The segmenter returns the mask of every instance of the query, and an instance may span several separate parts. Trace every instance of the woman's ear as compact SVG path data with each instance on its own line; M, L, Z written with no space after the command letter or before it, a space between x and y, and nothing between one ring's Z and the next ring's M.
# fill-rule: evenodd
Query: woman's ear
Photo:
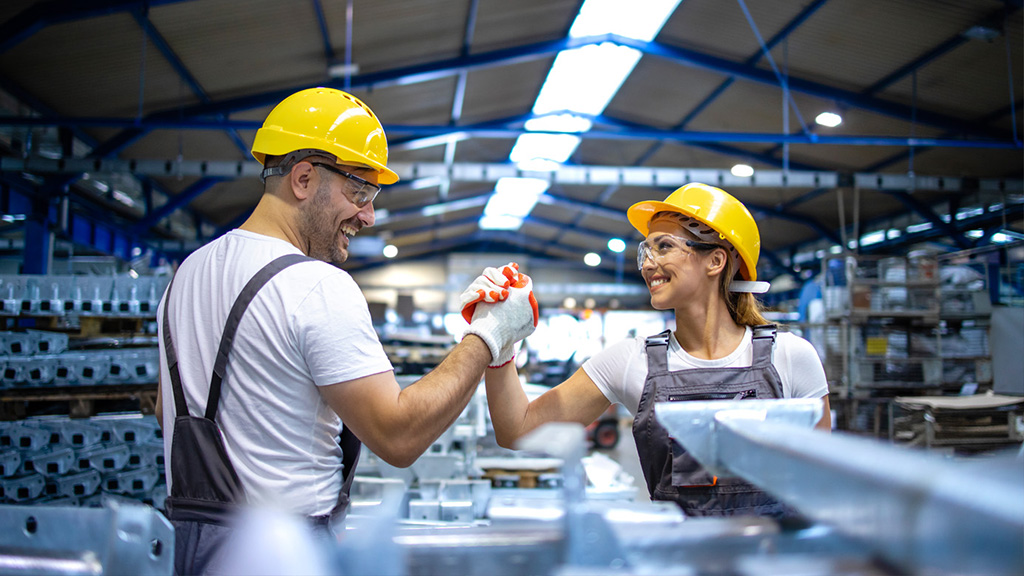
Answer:
M716 276L725 273L728 265L728 256L724 248L718 248L711 252L706 259L707 272L708 276Z

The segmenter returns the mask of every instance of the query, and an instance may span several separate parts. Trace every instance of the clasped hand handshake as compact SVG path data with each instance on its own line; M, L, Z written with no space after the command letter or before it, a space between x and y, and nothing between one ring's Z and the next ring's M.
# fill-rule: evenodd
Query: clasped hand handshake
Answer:
M539 315L537 301L534 295L530 277L519 272L517 263L512 262L500 268L487 267L461 295L462 315L470 324L465 334L475 334L486 343L492 354L491 368L501 367L511 361L514 355L514 344L532 334L537 324Z

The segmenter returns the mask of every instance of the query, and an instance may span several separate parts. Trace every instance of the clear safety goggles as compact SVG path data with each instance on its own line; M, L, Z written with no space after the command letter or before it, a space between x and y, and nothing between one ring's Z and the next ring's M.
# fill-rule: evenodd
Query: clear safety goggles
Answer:
M381 187L368 181L329 164L317 162L309 162L314 166L321 167L331 172L347 178L352 186L345 188L345 193L351 202L360 208L373 201L381 189Z
M297 163L305 161L314 166L320 167L346 178L354 186L346 187L345 194L353 204L360 208L373 201L382 188L377 185L326 162L315 162L315 158L334 157L330 154L314 149L304 149L292 152L285 156L280 165L264 169L259 176L262 182L268 177L287 174Z
M692 254L693 250L687 248L695 248L699 250L708 251L723 247L717 244L692 240L668 234L663 234L653 239L648 239L639 243L637 254L637 267L641 271L645 262L649 257L656 263L680 254Z

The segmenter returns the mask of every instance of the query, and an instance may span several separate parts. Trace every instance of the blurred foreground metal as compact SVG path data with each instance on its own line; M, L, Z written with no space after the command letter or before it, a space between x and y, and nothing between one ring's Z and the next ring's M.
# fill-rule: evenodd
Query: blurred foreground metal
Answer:
M173 568L174 532L169 522L152 507L132 502L111 500L102 508L85 508L50 506L0 506L0 574L63 575L116 575L159 576L172 574Z
M365 499L356 503L336 541L316 538L301 520L266 510L239 516L240 529L221 566L223 573L326 574L400 576L439 575L497 576L508 575L597 576L657 575L764 576L781 574L880 575L1018 575L1024 573L1024 457L1019 453L990 455L963 461L839 433L830 435L811 429L822 413L817 400L750 400L738 402L683 402L657 405L658 419L707 467L719 475L741 475L796 508L812 522L797 526L757 517L684 518L675 504L632 500L594 491L584 428L574 424L550 424L525 437L520 448L560 465L560 480L534 488L491 487L489 481L451 476L434 480L421 476L414 486L395 478L363 478ZM112 508L91 509L0 506L0 574L171 574L173 532L153 509L115 504Z

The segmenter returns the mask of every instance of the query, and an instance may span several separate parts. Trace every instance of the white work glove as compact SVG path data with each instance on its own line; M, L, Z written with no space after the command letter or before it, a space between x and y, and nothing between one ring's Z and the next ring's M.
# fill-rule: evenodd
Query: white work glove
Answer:
M471 322L476 305L481 302L493 303L504 300L508 295L508 287L518 279L518 263L511 262L500 268L489 267L484 269L483 273L473 281L470 285L460 296L462 307L462 315L467 323Z
M478 302L472 315L472 321L465 333L478 335L486 344L493 355L489 367L496 368L508 363L514 357L514 344L532 334L536 326L539 317L537 302L532 290L532 280L524 274L517 274L516 281L508 287L506 300L494 303L484 301Z

